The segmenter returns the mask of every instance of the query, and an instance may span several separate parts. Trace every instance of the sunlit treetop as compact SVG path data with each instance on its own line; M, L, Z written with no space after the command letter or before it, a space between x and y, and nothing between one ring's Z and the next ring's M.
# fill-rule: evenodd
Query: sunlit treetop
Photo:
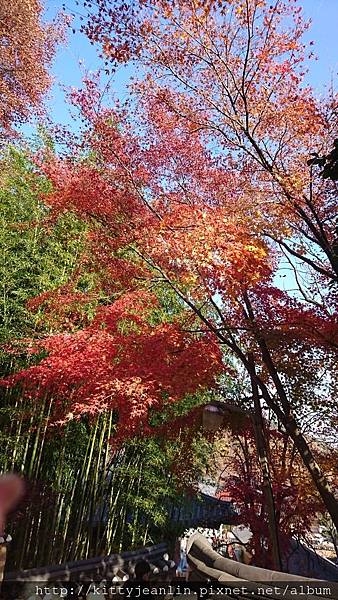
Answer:
M112 5L104 0L86 4L87 17L82 28L92 41L101 45L103 57L114 66L132 60L138 65L133 90L144 111L151 109L152 116L147 115L149 138L163 136L162 120L176 117L192 142L194 132L201 132L207 147L234 161L232 168L246 173L259 202L265 197L264 213L279 217L285 228L276 227L276 219L266 221L265 236L286 251L291 258L296 257L314 272L331 280L337 278L333 247L335 235L335 201L325 181L314 171L310 173L306 162L313 151L326 155L331 147L336 126L335 95L318 100L309 86L304 85L304 77L313 57L312 42L304 44L303 35L310 25L303 18L301 3L296 0L235 0L220 2L176 2L149 0L132 3L117 2Z

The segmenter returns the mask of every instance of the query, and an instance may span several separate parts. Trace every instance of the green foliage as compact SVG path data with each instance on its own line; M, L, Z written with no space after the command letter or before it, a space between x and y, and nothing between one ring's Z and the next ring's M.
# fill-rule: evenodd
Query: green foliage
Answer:
M180 417L183 417L187 415L194 409L206 405L212 399L212 393L206 390L202 390L195 394L189 394L180 400L172 404L169 404L162 409L162 411L154 411L150 423L154 427L167 423ZM165 400L165 393L164 398Z
M2 163L2 170L0 184L0 246L1 250L0 269L1 288L0 303L0 340L2 344L14 339L31 335L38 325L39 321L38 315L31 312L26 304L28 300L42 293L60 286L68 281L83 247L85 231L85 225L69 213L48 226L46 221L49 216L48 210L39 198L50 189L51 185L45 177L37 174L34 166L24 153L11 148Z

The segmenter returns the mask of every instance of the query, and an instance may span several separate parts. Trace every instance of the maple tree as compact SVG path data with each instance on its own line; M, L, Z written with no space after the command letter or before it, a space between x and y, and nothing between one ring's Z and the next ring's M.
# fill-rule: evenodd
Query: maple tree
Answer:
M88 24L84 28L93 41L101 43L103 55L115 65L133 59L142 70L142 78L132 86L142 111L139 117L141 143L139 153L132 137L122 151L106 128L105 147L100 149L104 162L124 165L126 179L152 214L158 236L154 244L154 228L148 244L143 242L144 256L202 321L202 326L213 332L220 342L232 350L255 379L263 398L292 437L337 525L337 502L329 488L294 417L291 386L284 383L285 373L279 373L280 365L298 352L313 352L316 344L331 358L337 344L334 337L336 292L325 294L325 283L336 280L335 239L335 198L328 183L305 164L314 147L321 153L328 152L335 125L334 97L319 103L308 86L304 86L305 62L309 51L301 38L308 25L302 18L301 7L294 1L278 1L271 5L263 0L235 0L225 3L152 1L126 6L119 2L112 8L103 0L93 4ZM296 302L272 287L272 275L282 256L290 262L302 301ZM255 360L264 373L252 372L242 342L255 339ZM290 338L286 355L271 347L273 336L277 345L283 330L291 337L294 350L290 353ZM176 283L183 278L193 284L188 294ZM307 284L300 273L299 264L308 270ZM206 304L214 314L214 320L205 315ZM239 345L234 332L242 331ZM266 281L254 290L253 282ZM222 301L215 302L214 294L222 295ZM95 133L102 132L103 121ZM268 310L272 303L275 316ZM266 314L273 320L268 324Z
M89 123L85 143L96 158L83 163L69 160L47 159L42 165L56 188L45 200L55 211L76 210L81 217L100 225L92 234L99 259L106 263L117 281L120 271L120 257L116 257L116 248L127 247L134 257L129 263L129 268L143 268L143 277L166 284L191 311L189 326L192 332L214 336L221 346L234 354L257 384L261 397L293 439L329 510L336 520L337 503L315 460L294 416L296 410L300 416L312 397L314 410L320 410L320 374L323 367L328 371L334 363L337 341L336 317L329 305L307 304L274 287L273 280L279 258L276 248L271 248L259 234L259 218L254 226L256 198L243 187L242 174L213 156L203 142L200 132L188 132L180 119L157 104L151 103L147 123L152 134L145 140L131 132L132 124L116 111L108 110L96 111L95 105L98 95L86 93L86 86L93 88L93 82L87 82L84 90L74 95L73 100L79 102ZM333 392L323 402L332 407ZM302 375L305 363L307 367L307 378ZM253 352L254 368L248 358ZM123 273L129 273L125 263Z
M11 379L11 384L23 380L27 394L44 394L47 389L59 396L58 404L64 416L97 411L107 408L119 408L126 431L147 431L148 406L161 404L158 387L163 377L163 391L172 390L170 381L179 363L171 362L172 372L165 369L167 350L173 349L173 339L193 335L185 360L190 362L189 380L184 375L184 385L171 398L190 393L197 384L193 374L200 375L205 386L211 384L207 369L219 368L220 355L215 346L215 342L235 355L258 386L261 397L293 439L331 514L335 519L336 502L293 415L295 411L302 412L312 396L314 410L321 410L321 399L317 389L323 356L327 370L333 364L336 347L336 317L321 306L308 306L274 287L272 279L278 264L278 256L251 228L250 195L243 211L238 177L214 159L197 134L187 140L181 124L176 125L176 117L157 111L156 133L153 128L152 147L147 147L131 131L131 126L115 111L94 109L96 94L88 95L85 88L72 99L80 104L90 125L85 136L85 147L92 149L89 158L82 160L60 159L49 156L39 164L53 183L54 189L45 196L45 201L57 215L68 210L74 211L91 226L89 235L95 260L104 265L109 276L106 284L111 293L129 288L109 307L101 308L92 324L71 336L63 334L41 343L41 348L50 353L49 357L36 366ZM167 285L189 309L183 321L153 329L138 313L148 311L156 299L138 288L140 279L152 285ZM156 371L150 371L153 387L146 382L153 349L158 342L154 355L163 356ZM125 348L125 360L112 365L116 348ZM190 185L182 191L182 184L176 189L168 189L184 175ZM233 194L225 194L221 181L229 182L236 181ZM167 168L174 157L179 157L178 173ZM118 320L126 321L126 332L118 332ZM87 363L88 380L78 367ZM62 305L73 301L73 295L62 298ZM138 395L143 401L130 413ZM124 373L135 366L135 372L126 377ZM66 392L69 398L67 407L62 399ZM308 369L306 378L302 375L305 363ZM102 381L96 385L98 373L102 373ZM202 367L206 355L211 362ZM190 351L197 345L197 357ZM254 368L248 355L254 354ZM91 81L85 84L95 91ZM331 405L327 396L325 406Z
M241 516L241 522L250 528L252 535L249 548L253 551L255 564L267 568L274 568L271 549L271 540L265 515L266 511L265 501L261 483L261 473L255 448L255 435L252 426L247 424L231 431L227 449L219 449L222 467L217 495L220 499L224 496L232 498ZM269 443L271 476L280 543L285 565L289 552L291 538L302 540L311 529L312 524L321 508L321 501L307 473L288 436L268 427L267 436Z
M43 22L42 17L43 8L39 0L16 0L9 2L2 0L0 4L0 46L1 50L0 71L0 123L2 135L7 135L13 123L26 121L34 108L35 112L41 104L43 98L51 84L51 77L48 70L55 52L56 45L63 39L66 20L60 16L53 23L47 24Z

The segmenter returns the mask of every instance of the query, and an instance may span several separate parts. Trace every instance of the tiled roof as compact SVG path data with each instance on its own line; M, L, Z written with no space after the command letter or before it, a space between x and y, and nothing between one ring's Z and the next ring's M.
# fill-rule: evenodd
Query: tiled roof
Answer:
M231 503L203 493L194 498L189 502L180 507L173 507L171 511L171 520L189 527L203 526L208 527L217 527L221 524L234 524L237 520L237 514Z

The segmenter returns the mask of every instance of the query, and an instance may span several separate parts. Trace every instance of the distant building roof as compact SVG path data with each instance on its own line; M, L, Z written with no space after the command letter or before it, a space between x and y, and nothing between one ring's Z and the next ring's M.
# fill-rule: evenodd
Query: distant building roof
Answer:
M217 488L217 484L213 483L209 483L201 482L198 484L198 488L199 492L205 495L209 496L216 497Z
M198 496L193 498L181 507L172 507L170 516L171 520L187 527L198 527L196 526L216 528L223 524L233 524L237 522L238 516L232 504L226 501L218 499L212 496L203 493Z

